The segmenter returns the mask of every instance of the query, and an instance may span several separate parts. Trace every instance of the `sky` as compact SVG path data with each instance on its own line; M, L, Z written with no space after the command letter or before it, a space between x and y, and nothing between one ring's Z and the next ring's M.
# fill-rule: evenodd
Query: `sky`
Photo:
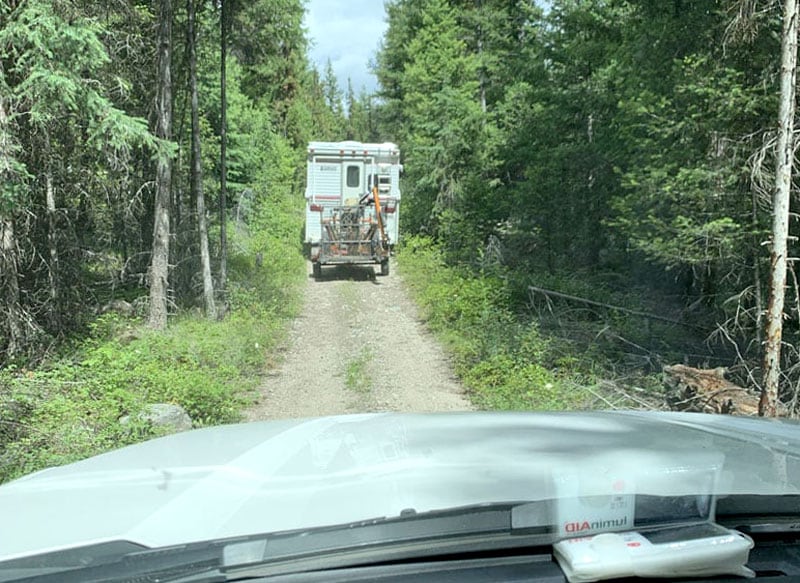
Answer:
M384 0L307 0L307 9L305 22L311 41L310 58L318 70L322 73L329 58L342 90L346 90L348 76L352 81L354 89L358 94L363 85L369 93L377 88L377 79L369 72L369 62L374 59L386 27L384 5Z

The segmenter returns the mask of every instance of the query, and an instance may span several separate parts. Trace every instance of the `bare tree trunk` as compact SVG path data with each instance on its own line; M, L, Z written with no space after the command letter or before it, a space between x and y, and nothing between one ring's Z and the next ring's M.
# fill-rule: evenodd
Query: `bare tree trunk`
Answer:
M165 329L167 322L167 302L169 263L170 225L170 200L172 161L168 158L159 158L157 167L153 242L150 272L150 300L148 320L148 326L157 329ZM160 0L160 7L158 41L158 60L159 74L158 79L157 112L158 119L156 133L159 138L170 140L172 132L172 81L171 74L172 28L173 13L172 0Z
M753 266L755 310L755 324L757 347L762 348L763 317L764 319L763 308L762 277L760 267L760 253L756 252L753 255ZM754 189L752 196L752 229L754 233L758 233L758 212L757 195ZM759 249L759 240L754 240L752 244L752 248Z
M60 282L57 237L55 190L52 171L50 164L49 137L45 155L47 156L45 175L46 205L48 228L47 236L49 252L48 278L50 287L50 322L55 330L60 330L60 292L59 288Z
M17 259L17 247L13 219L0 213L0 276L3 314L6 326L6 358L11 359L17 356L22 350L25 343L23 325L22 326Z
M773 208L770 293L766 319L764 359L764 377L758 415L765 416L776 416L780 375L780 364L785 287L787 269L788 233L793 153L793 121L795 109L795 81L796 77L798 0L784 0L781 71L781 85L778 140L776 156L776 181Z
M220 38L221 68L220 72L221 84L221 91L220 95L221 107L220 134L220 188L219 209L220 231L220 259L219 282L220 291L224 294L227 284L227 227L226 223L227 191L227 103L226 80L227 38L228 4L229 0L221 0L221 11L220 20L221 34Z
M483 16L482 9L482 0L476 0L475 4L478 14L477 14L479 21L477 35L477 50L479 62L478 80L479 82L479 100L482 112L487 113L486 82L487 82L483 53L483 33L482 20Z
M5 338L6 359L12 359L20 353L25 342L21 314L18 268L18 251L13 219L13 199L8 207L4 207L0 198L0 311L0 316L4 321L5 326L1 329ZM16 173L14 152L15 146L10 125L9 112L4 97L0 93L0 191L12 185ZM0 61L0 78L3 74L2 59Z
M216 319L217 314L216 309L212 276L211 274L205 203L202 182L202 164L197 81L197 66L195 25L196 17L194 0L187 0L187 27L189 54L189 72L191 99L191 129L192 137L191 160L191 190L196 202L199 240L201 253L201 264L203 284L203 292L206 316L210 319Z

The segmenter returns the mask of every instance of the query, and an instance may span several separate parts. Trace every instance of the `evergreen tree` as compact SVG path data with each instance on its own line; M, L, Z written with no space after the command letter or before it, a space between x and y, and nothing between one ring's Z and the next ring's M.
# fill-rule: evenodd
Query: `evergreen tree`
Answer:
M201 268L203 287L203 294L206 316L211 319L216 319L217 314L211 270L204 191L203 184L202 154L197 72L197 58L196 17L194 0L187 0L187 42L189 57L189 77L191 108L191 150L190 191L196 203L198 234L201 258Z
M332 115L331 121L333 130L337 136L342 136L345 130L344 96L338 82L330 60L327 60L321 83L325 102Z
M148 148L150 154L161 147L149 132L143 119L126 114L112 101L109 74L111 58L102 41L104 30L73 3L33 0L21 3L5 4L0 15L0 35L2 84L5 96L3 129L7 139L6 173L10 176L9 187L4 188L5 210L4 241L13 246L13 239L21 243L4 261L10 274L6 283L14 309L9 311L21 316L24 327L9 321L7 353L11 355L31 348L32 338L43 332L59 336L74 323L73 314L82 301L80 285L64 285L65 281L81 283L81 241L97 227L93 200L86 194L101 183L113 191L114 178L124 178L129 170L121 166L137 148ZM24 285L11 281L24 263L28 266ZM33 219L17 225L13 214L26 210ZM35 290L39 288L48 289L46 301ZM21 303L25 296L28 306Z
M157 165L152 257L150 272L150 299L148 319L148 326L157 329L164 329L167 323L169 276L170 240L170 212L172 177L172 159L160 159ZM159 50L159 72L156 113L157 117L156 135L161 139L172 140L173 102L172 71L172 39L173 9L172 0L160 0L158 44Z
M356 95L352 85L352 81L348 77L346 96L345 95L346 107L346 129L345 133L346 139L367 142L373 141L377 139L375 130L372 125L371 112L371 100L363 87L360 94Z

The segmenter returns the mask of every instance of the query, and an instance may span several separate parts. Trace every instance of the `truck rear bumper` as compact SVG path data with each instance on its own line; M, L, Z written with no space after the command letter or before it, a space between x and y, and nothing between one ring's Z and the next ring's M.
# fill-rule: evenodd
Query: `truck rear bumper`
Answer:
M374 241L353 241L343 242L324 242L318 247L312 248L311 261L322 265L373 264L379 264L389 259L389 249Z
M317 259L317 262L323 265L342 265L365 264L379 264L388 258L374 257L343 257L339 256L337 257L331 257L325 258L321 257Z

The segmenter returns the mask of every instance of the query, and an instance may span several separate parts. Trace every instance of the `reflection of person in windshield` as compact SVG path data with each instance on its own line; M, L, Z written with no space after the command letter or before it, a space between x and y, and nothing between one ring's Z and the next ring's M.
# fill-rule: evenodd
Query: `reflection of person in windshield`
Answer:
M360 198L359 203L359 204L366 205L374 204L374 196L372 191L368 191Z
M364 205L369 205L374 204L374 194L372 188L368 187L368 191L359 199L359 204ZM373 176L371 173L368 177L367 184L370 185L372 184Z

